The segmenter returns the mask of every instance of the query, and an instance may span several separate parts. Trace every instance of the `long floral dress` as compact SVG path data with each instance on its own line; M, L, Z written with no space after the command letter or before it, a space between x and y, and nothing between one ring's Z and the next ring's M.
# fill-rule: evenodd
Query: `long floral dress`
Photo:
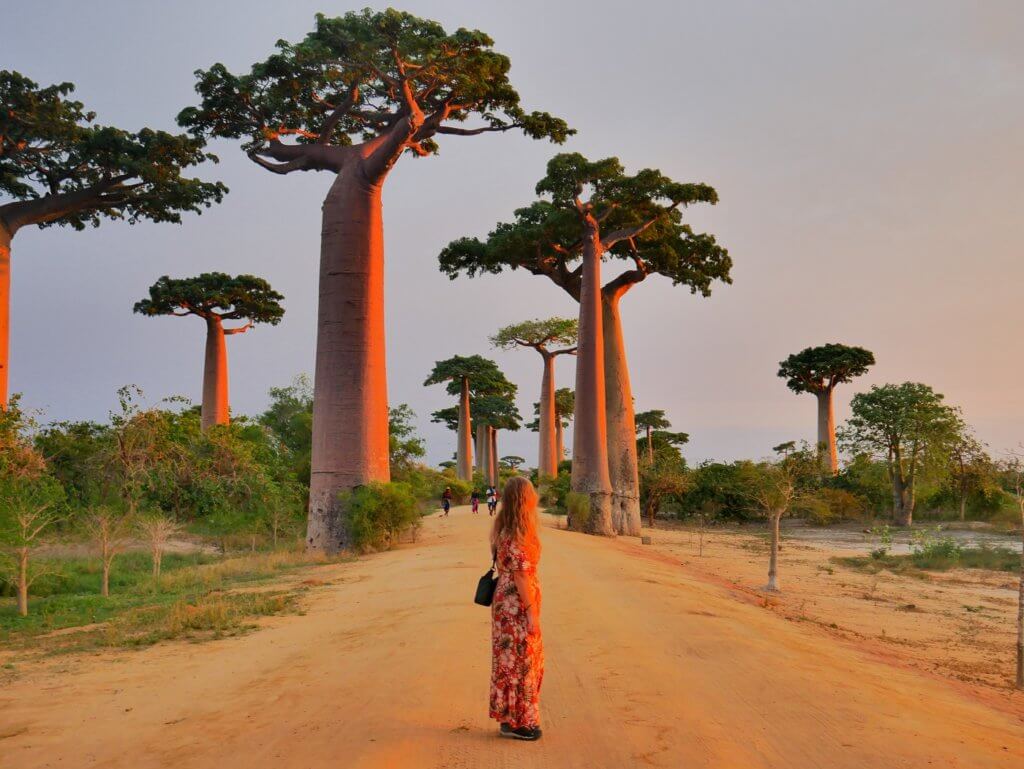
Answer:
M526 572L530 583L532 595L528 597L528 604L536 603L539 612L541 595L536 573L539 551L535 548L526 548L514 538L506 536L499 540L497 554L498 578L492 606L492 672L490 692L490 717L513 728L539 726L539 699L544 670L543 642L540 633L530 635L527 631L526 609L518 593L514 579L514 571Z

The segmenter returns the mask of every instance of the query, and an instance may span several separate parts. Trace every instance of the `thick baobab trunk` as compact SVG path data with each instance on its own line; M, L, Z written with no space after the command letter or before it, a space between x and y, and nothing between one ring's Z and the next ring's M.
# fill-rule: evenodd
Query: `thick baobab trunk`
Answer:
M893 517L895 526L908 527L912 524L913 509L915 505L914 484L913 479L906 481L898 467L893 474Z
M565 459L564 448L564 437L562 416L556 413L555 425L556 459L556 467Z
M482 423L476 425L475 435L476 467L486 483L489 470L489 463L487 458L489 453L489 441L488 426Z
M9 393L9 378L10 300L11 272L10 253L11 235L0 221L0 409L6 409Z
M560 421L556 414L555 399L554 356L548 353L541 352L543 359L543 370L539 409L538 427L539 432L538 475L540 479L557 477L559 458L555 423Z
M641 518L636 433L633 400L619 312L619 300L623 291L602 292L602 316L604 351L604 372L606 391L606 409L608 466L612 492L611 501L612 524L616 534L638 537L641 533Z
M768 580L765 590L771 592L779 592L779 588L777 570L780 533L780 525L781 513L773 513L770 516L771 535Z
M29 553L28 548L20 548L18 552L18 559L19 563L18 570L17 598L18 604L18 611L20 616L27 616L28 612L28 575Z
M836 443L833 398L833 391L830 387L822 392L816 393L818 418L817 419L817 442L819 457L823 466L827 466L830 472L834 475L838 473L838 459Z
M576 404L573 449L572 491L588 496L590 510L581 528L588 533L611 536L615 533L612 521L611 501L612 487L609 472L607 423L606 419L605 350L602 318L600 240L596 221L588 214L584 238L576 376Z
M497 429L492 427L489 430L489 442L488 457L489 461L488 470L490 482L497 489L499 478L499 473L498 468L499 464L497 442Z
M317 344L314 390L310 496L307 536L307 549L331 553L350 544L338 499L339 492L375 481L390 482L387 386L385 360L383 227L380 185L368 182L358 162L342 169L323 203Z
M228 377L226 339L222 322L219 317L211 315L205 319L207 325L201 413L201 426L204 431L215 425L229 424Z
M470 422L470 398L468 378L464 377L461 380L461 388L459 406L457 461L457 477L461 480L471 482L473 477L472 441Z

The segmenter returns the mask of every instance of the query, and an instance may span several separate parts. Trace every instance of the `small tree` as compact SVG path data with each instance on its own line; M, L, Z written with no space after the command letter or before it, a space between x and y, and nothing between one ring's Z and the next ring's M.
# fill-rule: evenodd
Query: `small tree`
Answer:
M942 395L923 384L907 382L899 385L873 386L869 392L856 394L851 401L852 415L842 433L842 442L852 453L874 455L885 460L892 488L894 523L899 526L911 525L916 500L915 485L921 467L927 463L937 466L944 463L950 449L962 436L964 428L958 410L945 404Z
M685 494L690 485L685 463L677 453L663 451L654 454L653 458L641 463L640 472L641 496L644 501L644 509L649 527L654 527L660 506L666 496Z
M651 410L642 412L636 413L635 418L636 427L638 432L644 431L646 438L647 462L654 462L654 448L652 434L654 430L666 430L672 425L665 416L664 410Z
M526 462L525 458L517 455L508 455L501 457L500 462L503 466L515 472L518 472L518 468Z
M140 534L148 543L152 559L152 576L156 579L160 578L162 563L162 557L167 545L171 539L180 534L182 530L182 525L169 516L157 514L140 517L136 524Z
M552 478L557 476L559 460L556 429L557 413L555 401L556 396L554 363L557 355L576 354L578 320L555 317L544 320L532 320L504 327L491 338L492 345L504 349L519 347L532 348L542 356L543 365L540 400L538 404L538 431L539 435L538 474L541 478ZM561 349L551 349L551 345L570 345Z
M184 279L173 279L165 275L150 287L148 298L135 303L134 312L149 316L197 316L206 323L206 341L202 396L201 426L205 430L217 424L227 424L229 419L228 374L226 336L244 333L258 323L278 324L285 313L280 304L284 297L272 289L266 280L250 275L231 276L217 272ZM243 325L225 329L224 321L245 321Z
M787 386L795 393L814 393L818 402L818 425L817 440L819 455L834 476L838 471L833 394L836 384L850 382L853 378L863 375L875 362L874 355L864 348L831 343L822 346L806 348L780 362L778 376L787 379Z
M425 456L426 450L423 439L416 433L416 428L413 421L417 415L408 404L404 403L389 409L389 418L390 462L392 469L397 473L407 472L412 466L414 461Z
M181 176L184 170L216 158L204 152L205 140L145 128L136 132L93 124L95 114L69 97L75 86L68 82L42 87L16 71L0 70L0 199L0 409L6 403L8 392L10 273L11 242L23 227L67 226L79 230L98 225L105 219L121 219L133 224L140 221L180 222L182 212L198 212L221 200L227 189L222 185Z
M102 572L101 583L101 596L109 597L109 578L114 557L122 551L134 521L121 510L106 506L99 506L88 515L85 521L86 533L98 548L101 561Z
M0 544L13 561L13 576L17 591L18 613L27 617L29 592L34 581L45 574L53 574L53 570L33 570L31 563L32 554L48 531L62 519L59 507L63 499L62 488L51 479L44 476L30 479L16 479L9 477L0 479Z
M949 449L948 466L949 479L957 497L959 518L963 522L966 518L967 500L972 493L991 487L994 469L992 461L985 451L983 444L979 441L966 429L952 441Z
M778 557L780 538L780 519L790 508L796 493L796 484L792 465L788 462L776 463L745 463L741 469L741 481L744 494L748 500L752 510L764 516L768 520L770 536L770 552L768 574L768 581L763 589L768 592L776 592L780 591L778 576Z

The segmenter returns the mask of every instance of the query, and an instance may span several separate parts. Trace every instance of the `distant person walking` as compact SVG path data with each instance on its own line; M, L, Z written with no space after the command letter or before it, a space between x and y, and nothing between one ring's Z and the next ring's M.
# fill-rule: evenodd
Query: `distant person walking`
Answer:
M500 723L500 735L512 738L532 741L541 738L539 700L544 671L544 655L540 624L541 594L537 572L540 550L537 528L537 493L528 479L518 476L510 479L504 487L501 509L494 520L491 536L491 548L497 564L498 578L492 606L492 667L489 715Z
M475 489L471 495L471 505L472 513L477 514L479 511L479 494Z
M486 492L486 496L489 515L493 515L495 514L498 502L497 495L497 489L493 486L488 486Z
M450 487L446 487L441 497L443 516L446 518L449 514L452 498L452 492Z

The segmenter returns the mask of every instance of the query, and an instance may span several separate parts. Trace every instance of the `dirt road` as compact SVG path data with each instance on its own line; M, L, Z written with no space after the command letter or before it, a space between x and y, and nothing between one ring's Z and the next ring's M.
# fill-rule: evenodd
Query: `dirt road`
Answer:
M545 528L542 574L547 671L542 700L545 737L535 745L501 740L488 716L489 612L471 603L472 590L489 561L485 541L488 518L459 508L448 519L430 518L418 544L344 565L321 567L312 575L331 583L313 592L305 615L271 618L264 629L244 637L197 645L169 644L138 652L80 658L32 669L0 693L0 750L0 767L23 769L38 767L232 767L484 769L663 767L877 769L892 767L1020 767L1024 758L1024 715L991 707L946 683L881 661L809 624L789 622L726 589L683 571L671 558L627 541L612 542Z

